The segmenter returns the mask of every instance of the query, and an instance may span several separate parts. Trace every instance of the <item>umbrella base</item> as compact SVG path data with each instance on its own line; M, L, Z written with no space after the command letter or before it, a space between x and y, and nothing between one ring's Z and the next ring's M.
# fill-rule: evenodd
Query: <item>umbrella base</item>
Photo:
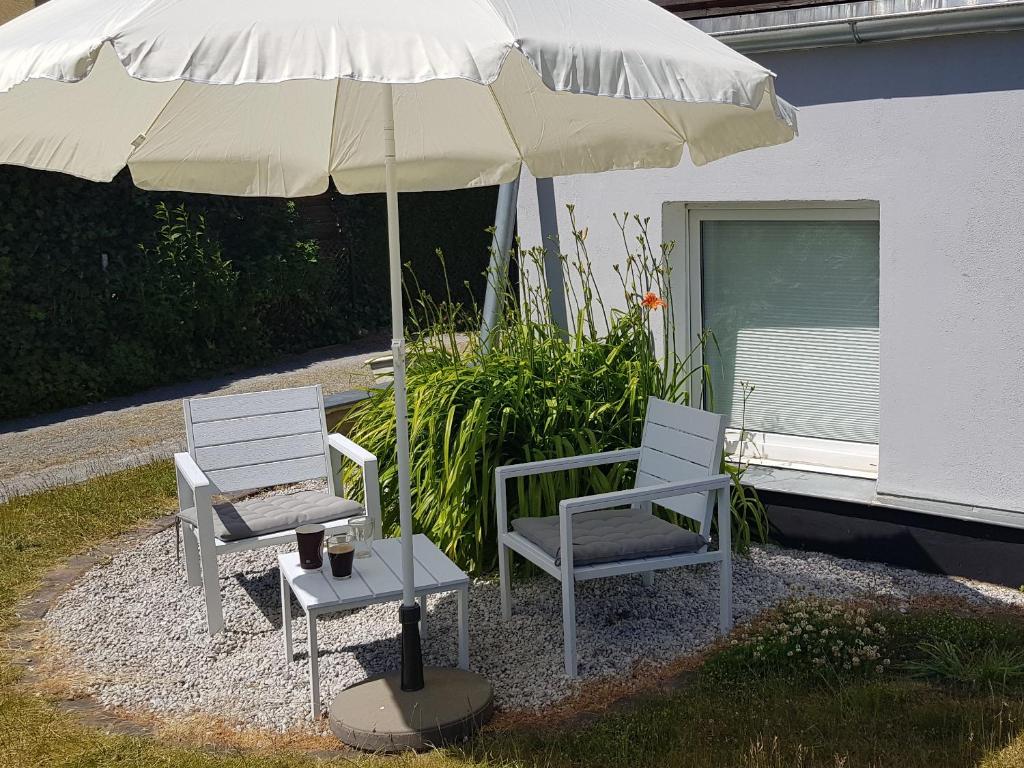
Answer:
M425 668L424 673L424 687L418 691L402 692L400 673L394 673L372 679L344 690L332 702L329 712L329 721L332 732L345 744L363 750L378 752L395 752L409 750L421 750L465 740L492 716L493 708L493 695L490 683L480 676L464 670L444 668Z

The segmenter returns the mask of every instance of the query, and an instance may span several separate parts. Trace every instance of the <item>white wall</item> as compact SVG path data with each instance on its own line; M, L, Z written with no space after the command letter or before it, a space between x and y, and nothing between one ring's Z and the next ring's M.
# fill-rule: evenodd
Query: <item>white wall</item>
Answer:
M578 220L588 226L591 255L607 264L621 259L622 245L611 213L628 210L652 216L652 232L661 233L661 206L668 201L875 200L880 207L880 459L877 492L1024 512L1024 65L1024 33L1003 33L759 55L758 59L778 74L778 92L800 108L800 137L789 145L744 153L701 168L686 166L665 171L619 172L556 180L558 204L576 203ZM524 177L519 204L519 229L524 245L540 244L533 180ZM566 215L562 209L559 224L566 244Z

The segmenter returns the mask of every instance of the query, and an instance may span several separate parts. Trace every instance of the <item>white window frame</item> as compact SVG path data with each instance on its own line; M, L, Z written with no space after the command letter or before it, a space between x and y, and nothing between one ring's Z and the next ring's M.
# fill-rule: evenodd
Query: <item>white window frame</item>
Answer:
M676 243L671 274L672 296L683 311L676 314L680 336L692 349L696 346L703 326L702 303L701 222L738 220L795 221L822 220L879 221L879 206L875 201L802 201L750 202L669 202L663 206L663 240ZM727 446L731 458L754 464L873 479L877 479L879 453L877 444L810 438L747 430L742 443L739 429L729 429L726 434ZM691 380L691 402L703 402L703 381Z

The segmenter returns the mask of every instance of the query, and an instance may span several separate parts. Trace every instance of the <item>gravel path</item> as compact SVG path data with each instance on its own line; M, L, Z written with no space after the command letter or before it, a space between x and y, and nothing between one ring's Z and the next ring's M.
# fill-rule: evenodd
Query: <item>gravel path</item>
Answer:
M293 357L269 367L242 372L233 376L152 390L135 396L0 424L0 501L9 496L73 482L166 457L184 446L183 420L180 400L185 397L209 394L226 394L320 383L327 394L363 387L373 382L365 361L386 351L389 342L376 335L349 345L329 348Z
M205 633L201 589L188 587L174 556L174 530L155 535L92 572L62 597L45 621L60 658L85 675L88 689L104 705L173 714L213 713L245 727L280 729L309 727L306 655L288 664L283 656L275 551L265 550L222 557L220 569L228 630L212 640ZM716 636L718 569L714 564L659 573L653 588L645 588L637 576L583 582L577 589L578 633L582 677L586 679L625 673L638 661L667 661L708 645ZM576 687L563 677L559 587L554 579L542 577L514 585L514 619L508 626L500 621L497 583L474 582L470 595L471 667L494 683L497 706L506 710L537 710L572 695ZM955 595L972 600L1024 605L1024 595L1008 588L768 546L735 561L734 597L737 621L744 621L797 591L835 598L888 595L903 598L925 594ZM387 604L319 620L323 701L327 703L345 686L393 668L398 657L397 605ZM439 595L429 601L429 634L424 651L427 664L456 664L456 603L454 595ZM307 629L296 605L294 626L296 649L303 649Z

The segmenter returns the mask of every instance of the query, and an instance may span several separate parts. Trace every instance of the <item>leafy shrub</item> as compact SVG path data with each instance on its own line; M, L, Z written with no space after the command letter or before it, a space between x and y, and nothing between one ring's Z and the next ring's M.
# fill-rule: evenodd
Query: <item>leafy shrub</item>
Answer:
M709 680L738 682L767 676L820 677L869 676L882 673L891 663L889 656L890 634L888 628L866 609L825 600L802 598L788 601L753 625L740 629L730 645L711 658L702 670L702 677Z
M459 329L480 327L476 314L449 302L436 303L422 296L416 301L407 360L413 517L416 530L424 532L460 566L474 573L489 572L496 564L493 470L500 465L604 451L639 445L648 396L685 402L689 378L706 373L687 355L679 357L670 342L668 354L658 357L652 339L656 324L671 338L671 300L666 259L671 245L654 252L648 242L645 220L635 219L637 247L617 269L622 284L624 309L606 311L585 252L586 230L576 230L577 256L562 258L563 270L573 277L567 303L575 318L574 333L566 335L553 324L545 281L536 279L543 271L543 251L528 251L519 295L506 290L502 319L486 351L475 331L460 337ZM561 499L629 487L635 470L633 464L618 464L518 479L509 486L509 512L512 517L551 514ZM352 438L377 455L380 465L385 529L393 536L398 528L394 398L390 390L380 390L354 408ZM750 542L750 515L765 516L760 503L737 506L733 540L741 547ZM358 485L358 474L350 471L346 484ZM668 304L659 308L648 294ZM764 531L763 519L752 530Z

